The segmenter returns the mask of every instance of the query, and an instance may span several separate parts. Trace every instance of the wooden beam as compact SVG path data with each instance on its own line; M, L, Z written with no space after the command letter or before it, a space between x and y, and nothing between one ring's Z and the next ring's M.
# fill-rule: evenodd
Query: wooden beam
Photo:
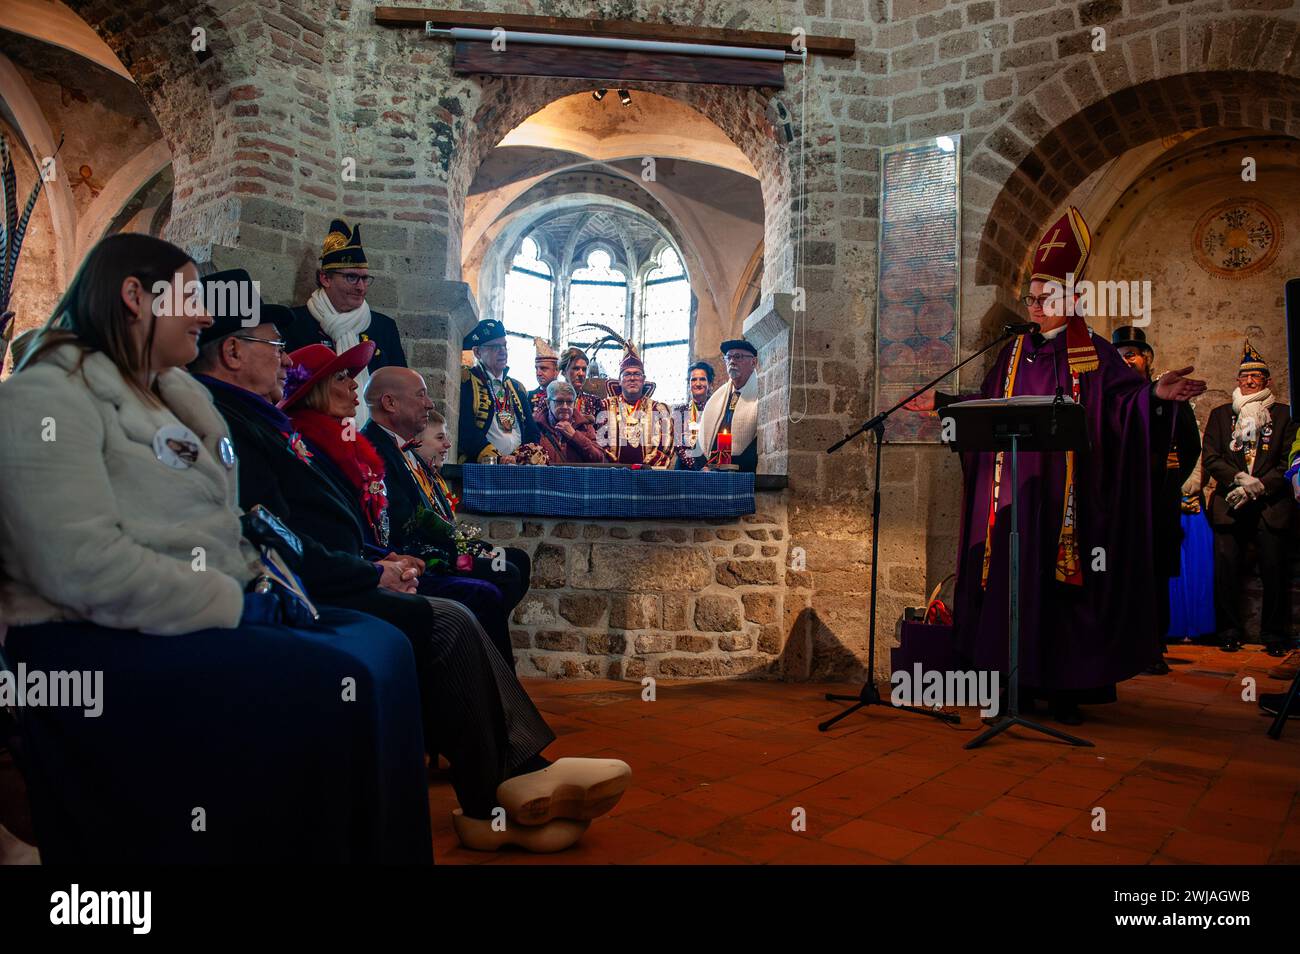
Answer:
M462 27L489 29L496 27L524 32L583 35L702 44L718 44L792 51L792 34L629 21L619 21L406 7L381 6L375 9L375 22L379 25L404 28L423 27L428 22L439 28ZM809 54L852 58L855 53L855 40L848 38L809 35L804 38Z

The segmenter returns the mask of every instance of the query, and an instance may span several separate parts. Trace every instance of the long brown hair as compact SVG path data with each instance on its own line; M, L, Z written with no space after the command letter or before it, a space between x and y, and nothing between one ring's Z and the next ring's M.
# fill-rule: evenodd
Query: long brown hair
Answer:
M64 344L74 344L82 350L78 368L90 352L102 352L115 364L130 387L150 404L158 404L158 400L138 383L147 367L153 344L156 315L152 315L149 329L143 348L134 347L128 330L130 315L121 295L122 284L128 277L136 277L150 294L156 282L171 282L184 266L192 263L191 257L176 245L145 234L119 233L102 239L87 255L73 280L45 324L39 329L26 354L14 365L15 374L37 363L50 351Z

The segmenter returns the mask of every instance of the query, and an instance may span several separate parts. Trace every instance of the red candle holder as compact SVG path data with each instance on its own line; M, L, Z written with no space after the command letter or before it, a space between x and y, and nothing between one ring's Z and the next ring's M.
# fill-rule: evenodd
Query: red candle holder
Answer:
M728 430L723 430L718 435L717 440L718 462L719 466L727 466L731 464L732 448L732 436Z

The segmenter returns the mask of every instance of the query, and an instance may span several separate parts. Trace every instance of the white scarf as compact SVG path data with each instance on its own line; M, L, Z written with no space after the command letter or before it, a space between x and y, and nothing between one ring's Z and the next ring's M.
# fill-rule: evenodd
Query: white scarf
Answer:
M1275 402L1270 389L1266 388L1251 395L1243 395L1240 388L1235 388L1232 397L1234 420L1230 446L1233 451L1241 451L1244 447L1256 445L1266 426L1271 424L1270 406Z
M317 288L308 299L306 307L327 335L334 343L334 351L339 355L361 343L359 336L369 328L371 320L371 311L367 302L363 301L357 309L347 312L340 312L335 309L324 288ZM355 421L358 428L364 425L369 418L367 405L362 397L355 414ZM359 396L363 396L369 376L366 368L356 376Z
M740 398L734 410L731 425L733 457L743 453L756 437L757 424L758 372L756 368L739 392ZM694 457L707 457L712 448L732 394L736 392L733 384L728 378L727 386L717 390L709 399L700 420L700 439L689 454Z

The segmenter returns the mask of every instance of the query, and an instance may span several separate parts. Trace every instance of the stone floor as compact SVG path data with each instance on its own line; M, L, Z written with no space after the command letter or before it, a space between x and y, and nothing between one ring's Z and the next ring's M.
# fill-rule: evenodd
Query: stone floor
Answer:
M559 737L546 754L624 758L634 768L633 784L612 814L595 822L578 846L560 854L540 857L512 849L490 855L459 848L448 815L456 804L449 783L436 777L430 789L436 859L445 864L931 864L1073 864L1300 863L1300 722L1292 719L1278 742L1264 735L1270 719L1241 697L1243 677L1254 676L1262 692L1284 688L1264 674L1276 661L1257 651L1228 656L1214 649L1181 646L1172 653L1173 675L1137 678L1122 685L1118 704L1086 710L1090 720L1075 732L1095 742L1095 749L1074 748L1016 729L976 751L961 748L982 727L975 710L963 710L959 727L884 708L856 714L825 735L815 725L837 710L822 694L857 687L744 682L658 683L655 702L643 702L637 683L531 680L525 684ZM806 831L791 830L796 808L804 811Z

